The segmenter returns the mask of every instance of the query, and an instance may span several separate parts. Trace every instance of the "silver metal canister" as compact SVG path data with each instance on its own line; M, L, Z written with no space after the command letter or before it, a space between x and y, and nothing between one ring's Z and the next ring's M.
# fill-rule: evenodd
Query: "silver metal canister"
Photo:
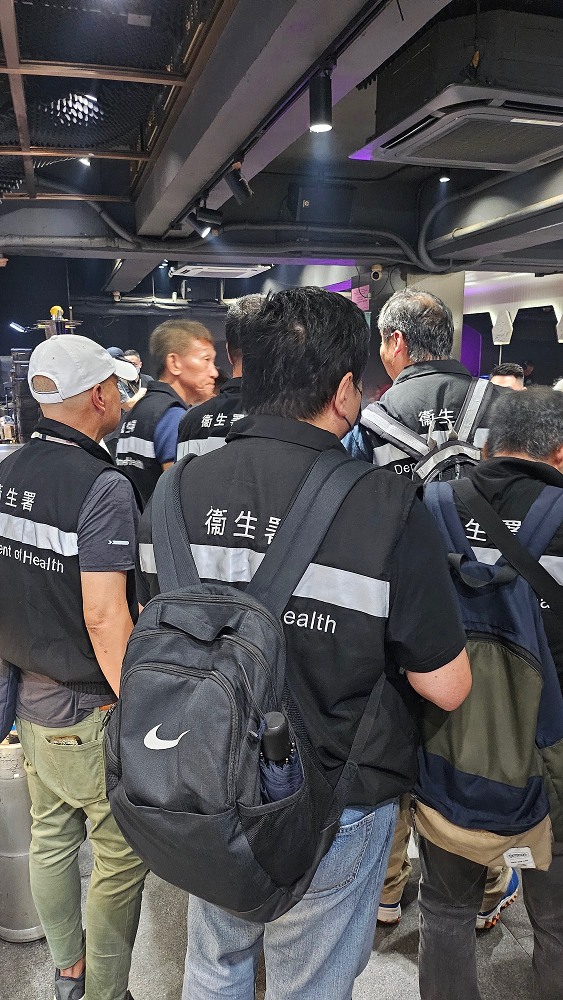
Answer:
M45 937L31 894L29 872L29 851L31 836L30 800L24 766L24 754L20 744L2 743L0 747L0 938L12 942L30 942Z

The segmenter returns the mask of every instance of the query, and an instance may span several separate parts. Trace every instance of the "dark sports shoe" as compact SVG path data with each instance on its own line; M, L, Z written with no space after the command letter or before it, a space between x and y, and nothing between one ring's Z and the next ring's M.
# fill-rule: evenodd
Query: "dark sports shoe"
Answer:
M59 968L55 971L55 989L54 1000L84 1000L85 992L85 973L76 978L68 977L61 977Z

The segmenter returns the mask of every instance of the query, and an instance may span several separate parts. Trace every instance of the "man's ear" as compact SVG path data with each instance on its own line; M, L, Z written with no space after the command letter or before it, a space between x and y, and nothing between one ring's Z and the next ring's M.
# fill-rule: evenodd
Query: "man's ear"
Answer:
M403 335L404 334L400 331L397 330L393 332L394 347L393 354L394 358L403 353L406 353L406 342Z
M551 463L561 472L563 472L563 444L555 449L551 457Z
M104 395L104 390L101 383L94 386L91 391L92 402L95 408L99 412L105 412L106 406Z
M180 374L181 372L180 356L176 353L172 352L166 356L166 369L171 375L176 376Z
M489 455L487 443L486 440L482 448L482 456L483 460L487 460L489 457Z
M350 393L354 391L353 380L353 374L349 371L341 380L334 397L334 406L337 413L340 417L344 416L347 410L350 400Z

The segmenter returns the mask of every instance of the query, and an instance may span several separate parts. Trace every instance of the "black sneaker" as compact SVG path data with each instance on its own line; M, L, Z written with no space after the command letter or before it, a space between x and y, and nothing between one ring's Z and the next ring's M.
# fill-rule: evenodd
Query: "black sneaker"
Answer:
M55 978L55 989L54 1000L84 1000L85 992L85 973L76 978L68 977L61 977L60 970L56 969Z

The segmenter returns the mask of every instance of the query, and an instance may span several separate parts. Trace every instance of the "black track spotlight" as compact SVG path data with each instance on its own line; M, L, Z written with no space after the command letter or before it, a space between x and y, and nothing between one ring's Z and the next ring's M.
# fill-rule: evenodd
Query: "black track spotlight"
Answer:
M231 170L225 175L225 179L238 204L241 205L254 194L248 183L242 176L241 169L242 164L239 162L235 162Z
M318 133L332 130L332 93L331 74L332 70L327 68L322 70L310 80L309 87L310 113L310 131Z
M199 221L194 210L185 217L185 220L198 235L202 238L207 237L211 232L211 225Z
M196 216L199 222L206 223L214 228L218 228L222 225L223 217L221 212L203 207L198 207L196 210Z

